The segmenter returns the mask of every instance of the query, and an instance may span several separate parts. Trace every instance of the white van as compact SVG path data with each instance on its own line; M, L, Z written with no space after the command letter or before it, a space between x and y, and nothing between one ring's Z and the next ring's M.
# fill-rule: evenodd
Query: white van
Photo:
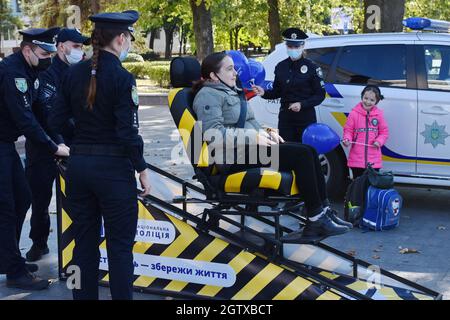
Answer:
M382 150L384 169L393 171L397 183L450 187L450 33L432 33L410 32L408 33L387 33L313 37L308 40L306 46L306 56L322 68L326 85L327 97L316 109L318 121L327 124L342 137L343 127L350 111L360 100L360 93L366 84L377 84L386 98L377 105L383 110L389 126L390 136ZM348 149L340 146L331 153L321 156L321 160L329 191L333 194L342 192L346 177L350 174L346 164ZM258 120L264 124L276 127L278 122L279 100L270 101L255 97L250 102ZM285 44L279 44L273 52L263 62L266 72L266 80L273 80L275 67L277 63L287 58Z

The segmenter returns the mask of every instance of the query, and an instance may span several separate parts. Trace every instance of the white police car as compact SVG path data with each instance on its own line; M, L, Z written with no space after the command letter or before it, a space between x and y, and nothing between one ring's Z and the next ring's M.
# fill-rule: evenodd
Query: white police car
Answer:
M384 33L314 37L309 38L306 44L306 56L322 68L328 97L316 109L318 121L327 124L342 136L344 124L349 113L360 100L360 93L366 84L377 84L386 98L377 105L383 110L389 126L390 136L382 151L384 169L395 172L395 182L402 183L450 187L450 23L425 19L405 19L404 24L415 29L438 29L447 33L433 33L417 31L402 33ZM347 148L339 146L336 150L322 157L321 160L330 192L337 190L342 191L345 179L349 174L346 164ZM270 101L255 97L250 102L258 120L264 124L276 127L280 101ZM273 80L275 67L277 63L287 58L285 44L279 44L273 52L263 62L266 72L266 80Z

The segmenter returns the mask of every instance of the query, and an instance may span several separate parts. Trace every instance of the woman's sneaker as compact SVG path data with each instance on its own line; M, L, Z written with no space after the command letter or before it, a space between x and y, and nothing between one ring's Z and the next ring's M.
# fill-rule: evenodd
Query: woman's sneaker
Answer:
M343 220L338 217L338 213L334 210L327 206L325 214L335 223L339 225L349 227L347 228L351 229L353 228L353 224L349 222Z

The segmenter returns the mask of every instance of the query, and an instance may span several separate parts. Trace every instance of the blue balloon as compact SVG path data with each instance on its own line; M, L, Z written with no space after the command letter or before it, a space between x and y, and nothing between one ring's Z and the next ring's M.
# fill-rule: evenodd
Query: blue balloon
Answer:
M230 56L232 59L234 63L234 67L237 73L240 80L243 84L251 80L250 74L250 70L248 61L246 57L242 52L235 50L228 50L230 51L226 51L226 54Z
M260 86L264 83L266 73L265 72L264 66L259 62L255 60L251 59L248 62L250 71L250 75L251 79L250 80L250 85L253 84Z
M328 126L324 124L320 123L312 124L306 128L303 134L302 141L303 143L314 147L319 154L324 154L329 152L335 149L340 143L340 139L338 135Z

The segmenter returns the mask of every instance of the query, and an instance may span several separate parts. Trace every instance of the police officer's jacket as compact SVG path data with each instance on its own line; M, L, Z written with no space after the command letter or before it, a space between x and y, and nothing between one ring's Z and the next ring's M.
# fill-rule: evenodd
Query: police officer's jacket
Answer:
M0 62L0 142L15 142L19 136L24 135L28 139L32 140L36 144L48 150L53 154L57 151L58 147L44 131L36 119L32 111L32 106L33 102L36 98L37 89L39 88L39 82L37 79L37 72L31 67L27 63L21 51L20 51L9 56Z
M70 66L64 62L57 55L53 58L51 66L46 70L38 74L39 86L36 99L33 104L32 109L36 118L46 132L53 140L57 144L68 143L62 136L63 135L52 133L48 126L48 118L50 110L55 103L57 95L61 85L62 80L66 74ZM46 150L41 148L31 141L27 140L26 144L27 160L28 166L43 159L52 158L52 155ZM68 136L73 129L70 125L74 122L68 122L63 133L64 137Z
M316 116L314 107L320 104L325 98L324 83L322 79L322 72L320 68L310 60L302 57L301 59L294 61L288 58L280 62L275 69L275 77L273 85L273 90L266 91L263 97L265 99L277 99L281 98L281 106L279 116L279 123L296 125L301 126L310 124L316 122ZM300 112L294 112L288 109L290 104L300 102L302 107Z
M71 67L63 81L60 93L57 98L55 106L50 110L49 125L51 130L60 133L66 121L73 117L75 124L73 146L79 145L110 146L123 147L131 161L136 171L141 172L146 168L146 163L143 157L143 141L138 132L138 98L135 79L132 74L122 67L120 60L114 55L106 51L100 50L98 61L97 80L97 90L96 99L92 110L88 110L87 95L91 77L91 60L81 62Z

